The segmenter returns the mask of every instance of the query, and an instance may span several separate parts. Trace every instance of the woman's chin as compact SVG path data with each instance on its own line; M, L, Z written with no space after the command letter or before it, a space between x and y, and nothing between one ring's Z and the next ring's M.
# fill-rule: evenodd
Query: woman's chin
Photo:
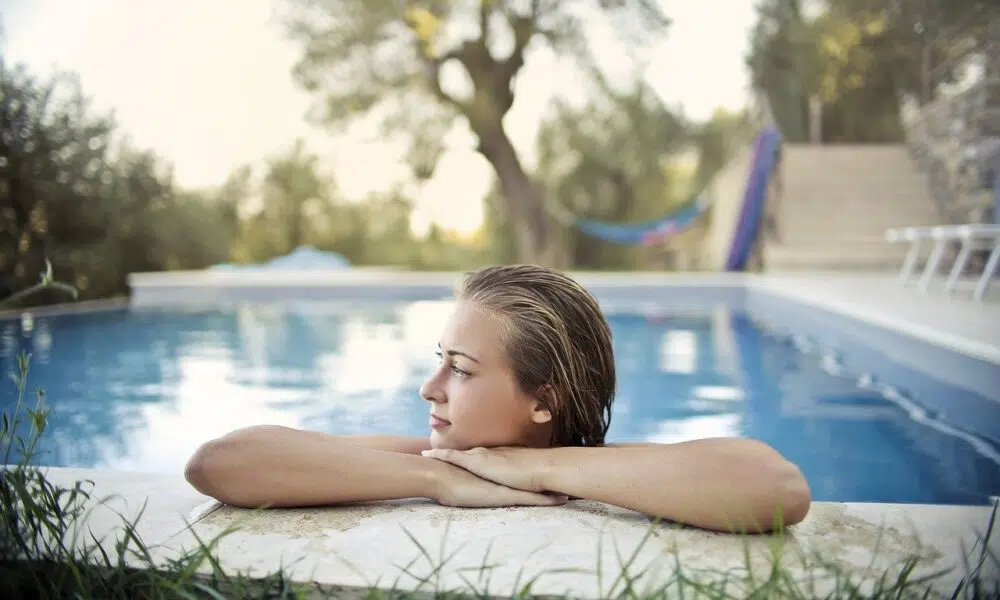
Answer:
M465 443L464 441L456 439L446 431L435 430L431 432L429 440L431 447L435 449L444 449L464 451L476 447L476 444Z
M453 440L450 440L448 435L441 431L433 430L430 435L429 440L431 448L436 449L463 449L458 447Z

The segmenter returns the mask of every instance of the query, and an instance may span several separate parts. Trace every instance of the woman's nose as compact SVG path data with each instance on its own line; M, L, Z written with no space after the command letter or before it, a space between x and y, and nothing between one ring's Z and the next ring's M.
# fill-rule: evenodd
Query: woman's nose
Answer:
M420 396L424 399L431 402L440 403L445 401L445 397L442 389L440 385L437 381L437 372L425 380L419 390Z

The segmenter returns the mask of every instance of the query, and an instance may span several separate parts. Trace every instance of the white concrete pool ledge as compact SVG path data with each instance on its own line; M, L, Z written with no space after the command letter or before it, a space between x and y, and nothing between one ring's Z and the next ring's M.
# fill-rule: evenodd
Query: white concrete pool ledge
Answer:
M145 506L137 531L159 564L236 526L217 546L216 554L225 570L261 577L282 569L298 581L342 586L430 591L459 590L508 596L533 579L532 593L598 598L622 591L621 572L627 573L639 591L668 582L678 561L688 572L711 571L701 577L721 579L726 570L739 579L747 566L744 549L750 549L750 568L760 578L766 578L775 542L771 536L744 537L655 524L640 514L585 500L549 508L455 509L417 501L297 510L250 511L224 507L194 491L180 476L53 468L48 470L49 479L67 486L78 480L94 481L93 498L110 498L92 511L86 525L97 538L111 542L122 534L121 515L131 519ZM977 541L985 532L990 514L989 507L816 503L805 521L791 528L782 548L782 559L792 573L802 573L803 586L813 577L816 596L831 592L834 582L817 569L813 557L853 575L856 584L902 566L911 556L920 558L915 575L952 569L935 583L940 594L949 594L967 572L963 557L978 552ZM987 561L983 577L997 579L996 564ZM1000 555L1000 544L995 536L989 544L994 556ZM814 564L808 572L799 568L803 555Z
M994 286L992 295L983 304L972 301L967 290L973 282L961 282L954 297L942 292L943 282L931 286L930 293L924 294L914 288L899 285L895 274L865 274L814 272L764 274L700 272L684 273L645 272L621 273L571 272L574 277L597 294L611 290L644 290L689 288L763 291L866 322L976 358L1000 365L1000 286ZM129 275L133 306L200 305L261 297L253 294L268 291L263 297L276 301L301 298L335 300L364 298L367 302L393 298L386 292L421 290L430 296L447 297L461 274L453 272L418 272L371 269L342 269L325 271L207 271L136 273Z

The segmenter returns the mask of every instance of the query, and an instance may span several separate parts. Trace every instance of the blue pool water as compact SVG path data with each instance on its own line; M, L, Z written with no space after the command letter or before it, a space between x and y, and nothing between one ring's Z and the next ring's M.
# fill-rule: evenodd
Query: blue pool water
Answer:
M199 311L132 309L0 320L0 371L11 372L17 352L32 353L30 385L44 387L52 413L39 464L178 473L197 444L236 428L261 423L282 424L340 434L382 433L425 436L428 407L416 390L436 364L436 338L451 306L449 302L412 302L351 310L331 305L255 306ZM981 504L1000 492L1000 471L993 442L970 440L914 420L892 397L860 382L856 375L836 372L820 355L801 352L790 341L756 324L746 313L719 306L702 312L655 317L610 313L620 380L608 441L677 441L710 436L742 435L766 440L803 469L817 500ZM11 411L15 388L5 376L0 408Z

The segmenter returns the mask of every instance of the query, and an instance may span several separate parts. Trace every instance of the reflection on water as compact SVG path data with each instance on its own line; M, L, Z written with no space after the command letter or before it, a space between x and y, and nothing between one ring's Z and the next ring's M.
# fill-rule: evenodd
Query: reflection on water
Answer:
M426 435L427 405L418 397L418 387L435 366L434 348L451 306L449 302L422 302L377 308L346 309L323 304L251 306L212 311L125 310L0 321L0 370L11 371L17 351L33 353L31 384L44 387L54 410L39 463L177 473L198 444L239 427L268 423L342 434ZM1000 469L963 439L918 422L871 385L858 385L857 377L843 371L834 359L800 353L807 340L787 341L754 325L744 314L716 308L702 314L649 318L635 314L610 315L620 382L608 440L674 442L706 437L740 435L766 440L803 468L817 500L900 502L981 503L1000 491ZM0 405L11 411L13 386L8 381ZM919 400L920 375L907 385Z
M30 385L45 387L47 400L54 409L39 461L45 464L177 472L199 443L242 426L267 423L344 433L378 432L423 436L428 408L415 391L435 366L434 346L450 307L447 303L416 303L375 311L325 311L321 305L289 307L258 306L208 312L184 312L143 310L37 317L31 328L17 322L3 322L0 369L11 372L16 354L22 350L32 353ZM0 399L7 411L13 410L13 383Z

